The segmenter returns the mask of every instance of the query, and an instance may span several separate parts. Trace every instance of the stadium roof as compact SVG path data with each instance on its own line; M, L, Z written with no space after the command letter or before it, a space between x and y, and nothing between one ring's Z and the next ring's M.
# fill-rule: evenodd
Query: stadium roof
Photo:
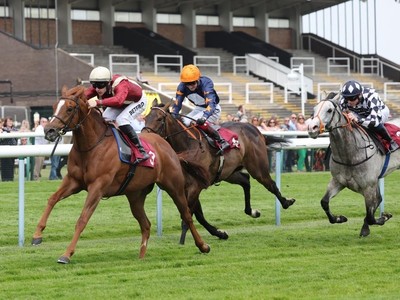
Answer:
M183 5L191 4L198 13L205 14L213 14L218 13L217 7L227 1L230 2L231 11L242 16L250 16L254 13L253 9L265 3L266 12L272 17L284 17L294 11L298 12L301 16L342 3L350 0L145 0L149 2L153 1L154 8L159 12L168 13L180 13L181 7ZM112 3L117 11L141 11L144 0L111 0ZM99 10L99 6L100 0L67 0L73 9L95 10ZM33 1L26 1L24 6L29 6L45 8L48 7L55 8L55 0L37 0Z

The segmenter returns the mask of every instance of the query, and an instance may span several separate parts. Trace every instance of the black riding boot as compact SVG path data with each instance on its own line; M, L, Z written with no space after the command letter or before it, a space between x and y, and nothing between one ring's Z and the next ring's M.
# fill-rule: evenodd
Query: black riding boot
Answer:
M136 133L130 125L121 125L123 126L119 126L119 128L124 134L128 136L128 137L132 142L138 149L143 157L143 158L139 159L142 161L148 159L150 156L144 149L137 134Z
M223 152L226 149L230 147L229 143L224 139L220 136L219 132L210 126L207 126L207 131L209 135L219 143L221 147L219 152L218 153L218 154Z
M390 143L390 146L389 151L392 152L397 151L395 150L399 149L399 145L392 139L387 131L385 126L382 124L381 124L375 128L375 131L384 139Z

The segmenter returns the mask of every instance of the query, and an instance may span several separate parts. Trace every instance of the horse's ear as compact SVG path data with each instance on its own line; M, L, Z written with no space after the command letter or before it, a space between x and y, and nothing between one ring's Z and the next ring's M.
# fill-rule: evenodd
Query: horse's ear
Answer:
M61 92L63 96L65 96L68 90L68 87L65 85L63 85Z
M154 98L153 102L152 103L152 107L156 107L158 105L158 101L157 98Z
M166 104L164 108L165 111L168 111L170 107L173 102L171 101L170 101L167 103Z

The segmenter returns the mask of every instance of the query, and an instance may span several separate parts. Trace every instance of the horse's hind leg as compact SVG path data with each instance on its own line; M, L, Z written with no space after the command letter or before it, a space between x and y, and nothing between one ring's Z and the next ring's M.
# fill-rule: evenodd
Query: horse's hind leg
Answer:
M139 254L139 258L144 258L147 250L147 246L150 235L150 230L151 224L145 212L144 207L144 203L147 193L140 192L142 193L138 193L132 194L127 195L129 201L130 207L132 214L138 222L140 226L141 230L141 237L142 237Z
M338 223L342 223L347 221L346 217L342 215L337 216L333 214L330 210L329 204L330 200L340 192L344 187L338 182L334 179L332 178L328 185L327 190L325 194L321 200L321 206L325 212L331 224Z
M49 217L55 205L61 200L67 197L80 191L79 186L75 180L73 180L67 175L63 180L61 185L57 191L49 197L47 204L37 225L35 232L34 232L31 244L34 245L38 245L42 243L42 234L46 226Z
M360 237L365 237L370 234L370 230L369 225L384 225L386 221L390 219L393 216L389 213L384 213L377 219L375 219L375 214L378 207L382 201L382 197L378 186L375 188L371 187L367 189L364 193L365 202L366 208L366 217L364 218L364 222L360 232Z
M232 184L236 184L240 185L243 189L245 198L245 207L244 212L248 215L254 218L258 218L261 214L259 210L251 208L251 200L250 191L251 187L250 182L250 175L246 173L240 172L242 171L237 171L224 180Z

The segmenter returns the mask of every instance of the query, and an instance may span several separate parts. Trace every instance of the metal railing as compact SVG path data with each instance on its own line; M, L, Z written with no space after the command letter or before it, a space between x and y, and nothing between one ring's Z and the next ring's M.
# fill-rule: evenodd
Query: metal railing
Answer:
M197 55L193 57L193 63L201 69L202 67L211 68L216 68L217 70L217 75L220 76L221 74L221 69L220 56L197 56Z
M94 66L94 54L90 53L68 53L72 56L78 58L91 65L92 66Z

